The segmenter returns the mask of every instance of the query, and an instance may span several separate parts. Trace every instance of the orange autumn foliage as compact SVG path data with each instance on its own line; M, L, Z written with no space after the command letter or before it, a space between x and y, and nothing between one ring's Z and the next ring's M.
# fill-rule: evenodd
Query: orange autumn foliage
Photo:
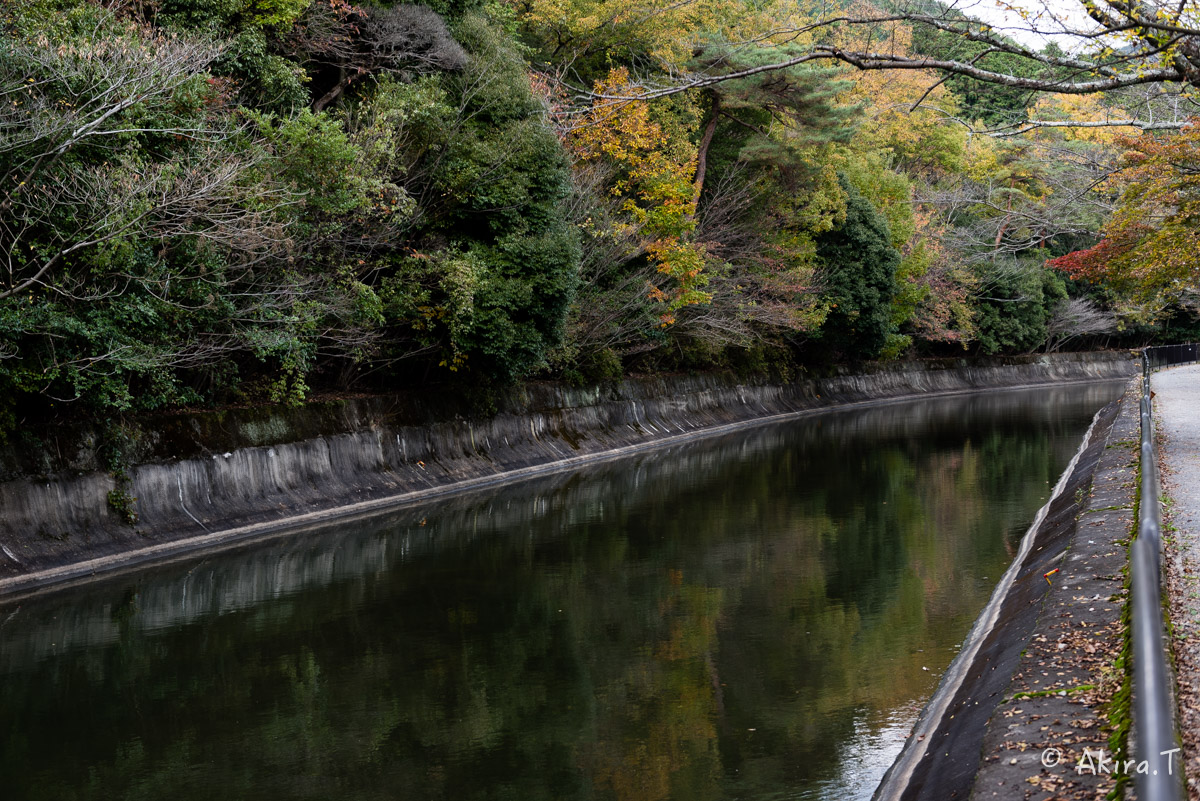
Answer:
M1129 149L1123 157L1123 168L1114 179L1123 187L1120 206L1104 229L1105 238L1096 246L1052 260L1050 265L1080 279L1105 283L1129 299L1133 314L1150 320L1170 305L1200 292L1200 125L1195 120L1176 135L1117 137L1116 143Z

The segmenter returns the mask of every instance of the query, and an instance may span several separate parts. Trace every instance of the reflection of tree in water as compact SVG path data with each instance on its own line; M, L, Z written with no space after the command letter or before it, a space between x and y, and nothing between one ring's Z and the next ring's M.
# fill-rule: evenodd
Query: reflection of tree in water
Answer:
M717 740L715 727L719 706L712 656L717 646L716 626L723 594L720 589L710 589L686 582L682 571L668 570L652 624L658 637L642 659L628 663L623 674L597 688L601 711L593 735L583 747L581 765L597 789L615 798L630 801L655 801L671 798L715 799L721 796L719 765L715 759Z
M144 581L136 597L97 621L89 612L121 597L100 589L74 606L24 612L30 620L74 617L90 627L120 627L109 643L9 666L0 690L7 721L0 730L0 768L20 798L210 798L216 786L229 798L631 799L722 798L803 786L838 774L841 748L861 725L875 726L899 704L922 698L947 662L1010 557L1005 551L1065 463L1095 404L1081 401L1048 413L1040 400L1016 408L927 403L917 420L892 409L820 418L657 453L541 484L447 504L441 516L419 509L365 526L329 555L320 545L251 553L212 568L214 577L263 559L243 580L268 586L279 566L371 554L364 569L328 573L334 580L277 594L242 584L226 593L242 599L223 614L196 614L155 633L138 626L190 585L178 576ZM429 548L381 563L374 540L426 536ZM17 618L5 631L6 645L39 636Z
M1004 546L1023 530L1045 489L1067 459L1052 436L993 429L976 438L934 451L914 450L905 443L868 445L865 450L841 447L843 463L854 462L858 469L826 481L821 493L796 497L780 508L779 536L761 544L756 563L762 572L747 587L722 627L722 674L739 678L738 690L728 692L729 708L743 714L729 728L736 735L721 747L727 767L736 766L744 786L764 789L839 771L840 745L851 737L860 718L881 722L900 701L926 697L936 672L944 668L1010 558ZM996 471L1025 478L1024 485L992 484L983 476ZM772 748L752 747L740 733L755 726L755 742L770 738ZM734 752L744 759L732 765Z

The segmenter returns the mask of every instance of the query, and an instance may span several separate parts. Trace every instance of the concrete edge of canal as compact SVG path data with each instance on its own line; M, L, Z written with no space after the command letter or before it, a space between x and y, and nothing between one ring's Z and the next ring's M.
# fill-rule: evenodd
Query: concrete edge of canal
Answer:
M9 601L48 589L149 564L173 560L464 491L518 480L659 447L837 407L895 402L918 396L1127 378L1138 369L1128 352L1081 354L1055 354L983 361L945 360L878 366L863 374L803 380L784 385L742 382L731 376L676 376L630 380L602 387L576 388L551 384L529 385L495 399L491 415L471 414L453 398L374 397L339 400L296 409L259 409L167 415L130 424L122 465L114 473L101 469L96 433L67 430L45 434L38 454L0 449L0 600Z
M1111 761L1115 744L1122 748L1128 716L1125 646L1126 570L1137 488L1140 388L1135 378L1122 398L1098 412L1074 459L1022 541L1021 548L917 722L907 743L876 792L876 799L1092 799L1104 797L1120 779L1108 761L1108 770L1089 770L1105 753Z

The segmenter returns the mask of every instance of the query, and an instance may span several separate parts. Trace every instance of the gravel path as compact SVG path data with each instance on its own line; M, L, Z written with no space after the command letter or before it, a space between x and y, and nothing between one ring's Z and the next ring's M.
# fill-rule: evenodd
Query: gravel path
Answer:
M1152 376L1152 388L1159 441L1163 488L1169 500L1164 509L1167 584L1170 596L1173 646L1177 666L1182 729L1190 798L1200 801L1200 364L1164 370Z

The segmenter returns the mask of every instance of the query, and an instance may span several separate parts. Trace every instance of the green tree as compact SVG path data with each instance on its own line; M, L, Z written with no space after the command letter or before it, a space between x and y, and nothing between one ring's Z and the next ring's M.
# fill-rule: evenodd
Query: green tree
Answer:
M901 255L892 244L887 222L845 178L838 178L846 197L846 218L839 226L816 237L816 254L820 262L824 298L829 304L829 313L819 335L821 346L828 353L852 359L864 359L879 356L896 332L891 305L897 290L896 271L901 261Z
M1031 352L1046 343L1049 322L1056 308L1067 299L1066 287L1062 277L1054 272L1026 262L1007 265L992 271L983 296L977 300L976 315L978 348L985 354Z
M467 14L454 30L469 55L463 71L425 77L411 84L383 81L366 108L370 127L384 130L399 147L393 177L417 203L408 248L387 257L381 286L389 322L402 332L392 347L434 348L443 367L470 369L480 377L507 380L524 375L544 364L547 352L561 340L567 310L575 291L580 250L577 231L567 224L562 204L568 190L568 164L562 147L545 124L545 110L532 91L522 57L509 41L480 15ZM362 128L362 136L382 135Z

